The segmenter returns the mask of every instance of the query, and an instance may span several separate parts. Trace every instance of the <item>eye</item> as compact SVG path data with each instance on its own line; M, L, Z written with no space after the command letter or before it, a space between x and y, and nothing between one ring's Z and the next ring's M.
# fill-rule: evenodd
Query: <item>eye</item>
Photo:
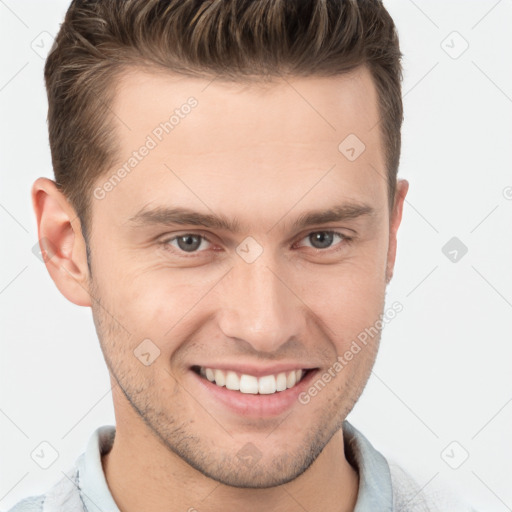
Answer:
M187 253L192 255L204 252L213 244L205 236L197 233L184 233L162 241L161 243L165 249L179 254L183 254ZM297 245L302 246L300 242L304 241L309 242L309 247L321 251L325 251L335 245L346 245L341 242L349 243L353 239L346 236L341 233L334 231L325 230L312 232L302 239ZM340 239L341 243L336 244L336 239Z
M347 237L341 233L334 231L316 231L308 234L303 240L309 241L311 245L308 246L318 250L329 249L333 244L336 238L346 241L348 244L352 238Z
M174 249L176 249L179 251L189 253L200 252L204 252L197 250L205 244L202 242L206 242L206 244L210 244L210 242L205 236L193 233L186 233L184 234L175 236L162 242L167 249L169 245ZM203 250L205 249L203 246Z

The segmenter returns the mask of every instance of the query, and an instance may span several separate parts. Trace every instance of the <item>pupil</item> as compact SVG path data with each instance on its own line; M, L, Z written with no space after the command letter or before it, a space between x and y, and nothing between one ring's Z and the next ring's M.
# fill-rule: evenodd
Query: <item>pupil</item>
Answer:
M177 238L178 244L180 249L188 252L192 252L200 246L201 242L201 237L197 235L185 235Z
M328 247L332 244L333 238L333 233L323 232L319 232L309 236L312 244L314 248L324 248Z

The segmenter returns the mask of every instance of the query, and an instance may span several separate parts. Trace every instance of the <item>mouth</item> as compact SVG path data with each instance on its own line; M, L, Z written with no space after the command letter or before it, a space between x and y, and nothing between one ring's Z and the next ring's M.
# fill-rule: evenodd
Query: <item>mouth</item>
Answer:
M243 394L260 395L269 395L282 393L297 386L312 372L317 368L307 369L295 369L272 374L264 375L259 377L235 371L204 367L195 365L191 369L202 378L221 388L224 387L228 390L238 392Z
M260 368L246 367L231 368L225 367L221 369L212 367L195 365L190 368L190 374L193 378L192 383L199 399L203 398L202 404L208 404L208 409L212 411L219 410L239 418L256 419L260 420L274 418L289 412L296 407L304 407L298 398L308 389L320 368L295 368L288 366L284 368L275 368L273 374Z

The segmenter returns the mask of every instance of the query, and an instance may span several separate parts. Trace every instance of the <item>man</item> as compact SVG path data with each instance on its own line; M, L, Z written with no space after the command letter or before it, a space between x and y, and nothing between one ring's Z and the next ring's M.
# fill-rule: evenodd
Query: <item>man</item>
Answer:
M111 380L117 427L98 427L73 468L46 494L25 499L11 510L122 511L356 511L435 510L412 479L382 456L346 419L363 390L378 352L387 285L392 277L407 180L397 180L402 116L400 51L394 23L380 1L230 1L82 0L72 2L44 69L49 101L49 133L56 181L39 178L32 188L41 246L49 273L64 296L77 305L90 307ZM378 335L360 336L373 327Z

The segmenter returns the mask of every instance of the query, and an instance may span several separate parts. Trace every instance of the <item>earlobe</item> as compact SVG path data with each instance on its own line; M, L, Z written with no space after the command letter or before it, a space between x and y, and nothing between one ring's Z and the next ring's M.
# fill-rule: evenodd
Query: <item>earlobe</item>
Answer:
M49 274L62 294L70 301L81 306L91 306L91 298L89 292L89 270L87 262L86 245L82 234L80 221L71 205L53 181L46 178L39 178L34 183L32 189L32 201L37 221L38 235L42 256Z
M386 283L389 283L393 275L394 267L396 258L397 240L397 233L401 222L404 202L409 188L409 183L404 179L402 179L397 181L394 204L390 220L389 241L387 259L386 275L385 277Z

